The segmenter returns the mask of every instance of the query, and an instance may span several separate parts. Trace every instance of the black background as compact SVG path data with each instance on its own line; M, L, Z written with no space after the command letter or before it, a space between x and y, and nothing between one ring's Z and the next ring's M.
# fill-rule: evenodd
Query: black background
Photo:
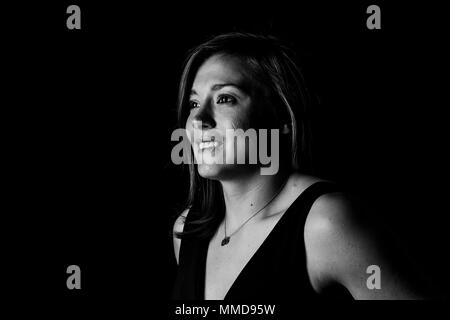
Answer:
M4 100L5 144L11 151L6 152L8 180L5 196L11 203L5 213L11 221L6 230L12 232L7 247L14 256L4 262L11 270L6 276L19 296L42 298L71 310L100 305L145 305L149 301L155 302L147 312L165 312L175 266L169 233L172 217L182 203L186 192L184 172L170 162L170 134L174 128L177 88L187 50L215 34L231 31L245 31L274 34L288 41L297 49L307 80L320 102L314 113L315 161L318 176L337 180L360 194L404 244L419 265L444 289L449 285L445 261L447 250L446 163L445 110L448 104L445 92L448 83L445 65L443 8L428 4L366 2L341 4L321 2L297 5L285 2L263 3L222 2L180 4L168 2L161 6L126 2L59 1L52 4L22 4L3 12L7 17L5 39L7 78ZM71 264L80 265L82 272L82 291L71 291L66 288L66 267ZM370 3L381 6L382 30L368 30L366 8ZM66 9L71 3L81 6L82 30L68 30Z

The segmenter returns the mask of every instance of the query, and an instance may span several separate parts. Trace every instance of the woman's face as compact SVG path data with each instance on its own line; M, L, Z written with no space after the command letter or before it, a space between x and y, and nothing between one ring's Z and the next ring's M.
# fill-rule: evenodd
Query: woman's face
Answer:
M186 129L198 166L198 172L202 177L214 179L225 179L249 169L248 165L237 164L237 156L244 154L247 163L248 155L248 147L245 143L245 138L242 132L232 131L239 128L245 131L250 128L250 119L255 106L256 99L254 83L245 72L245 66L239 58L225 55L214 55L205 61L198 70L194 79L189 100L190 108L190 113L186 123ZM236 138L230 139L230 133L234 134Z

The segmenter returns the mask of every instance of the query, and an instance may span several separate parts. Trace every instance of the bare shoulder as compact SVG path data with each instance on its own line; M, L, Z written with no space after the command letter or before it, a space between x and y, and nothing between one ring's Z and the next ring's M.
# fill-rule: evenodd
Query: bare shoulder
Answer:
M362 228L364 224L361 217L361 213L354 201L348 194L341 192L332 192L320 196L313 204L306 219L304 233L306 245L313 245L316 252L320 247L316 246L331 243L337 244L349 237Z
M336 240L331 238L338 236L344 230L352 227L358 219L358 213L354 203L347 194L340 192L333 192L331 193L326 193L315 200L307 216L305 224L305 239L309 244L312 241L318 241L322 242L328 240Z
M367 239L370 233L366 230L364 221L361 217L361 212L354 200L348 194L341 192L334 192L321 195L313 204L305 222L304 237L307 256L309 277L314 288L318 291L330 284L339 280L345 266L345 261L354 261L354 253L362 249L354 248L359 245L363 246L368 243Z
M345 192L332 192L321 195L313 204L307 217L305 224L305 244L331 245L325 248L339 249L338 246L341 245L347 249L348 246L352 246L356 243L363 244L368 244L381 236L380 232L383 231L376 224L373 218L369 215L366 207L359 198L352 194ZM315 250L319 253L324 250Z
M409 265L409 261L399 252L395 248L394 242L378 223L370 210L359 197L353 194L344 192L334 192L324 194L317 198L313 204L307 216L304 228L304 241L305 245L308 275L312 286L319 294L336 284L344 285L355 299L417 299L426 295L423 284L415 273L404 272L404 266ZM383 272L383 285L380 290L373 290L367 285L368 273L368 268L375 265Z
M417 274L406 272L404 267L409 265L409 261L395 248L393 239L389 238L367 213L357 198L349 194L337 192L323 195L316 200L309 213L305 225L304 235L307 260L308 275L315 290L320 293L334 283L338 283L346 287L355 299L420 299L427 295L423 285ZM374 266L383 271L383 286L379 285L376 291L371 289L367 283L369 267Z
M331 192L319 196L314 202L308 214L305 224L305 234L308 238L328 236L332 233L338 232L340 228L351 226L351 222L358 220L358 211L355 200L348 194L343 192ZM295 173L290 176L289 180L290 192L293 193L293 197L296 198L310 186L317 182L331 182L312 176L304 175Z
M174 237L173 235L173 237L174 251L177 263L179 262L179 252L181 244L181 239L179 239L176 235L176 233L180 233L183 232L184 228L185 219L186 219L189 212L189 208L187 208L178 216L174 223L173 230Z
M341 228L345 228L361 220L361 216L359 215L357 205L350 195L343 192L332 192L320 196L313 204L307 218L305 226L305 234L313 235L314 231L337 231Z

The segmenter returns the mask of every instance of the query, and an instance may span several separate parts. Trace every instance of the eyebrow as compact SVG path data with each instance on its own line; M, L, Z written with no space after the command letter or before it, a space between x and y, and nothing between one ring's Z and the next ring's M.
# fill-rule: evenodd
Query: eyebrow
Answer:
M217 91L225 87L229 86L234 87L242 92L246 93L247 91L241 86L237 84L233 83L222 83L220 84L216 84L211 87L212 92L213 91ZM191 89L191 95L195 95L198 93L193 89Z

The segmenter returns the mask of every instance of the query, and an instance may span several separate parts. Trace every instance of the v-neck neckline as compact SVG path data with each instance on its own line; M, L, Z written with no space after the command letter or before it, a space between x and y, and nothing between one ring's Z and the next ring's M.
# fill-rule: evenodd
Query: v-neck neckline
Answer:
M266 237L258 248L253 254L241 270L227 291L223 299L223 300L227 300L229 295L237 284L242 276L246 271L252 263L260 253L263 247L267 245L268 241L272 238L280 224L287 219L286 217L291 210L296 206L305 193L305 191L313 185L321 181L313 183L304 189L297 197L286 210ZM206 272L207 262L210 240L204 242L206 247L202 258L202 266L200 274L200 279L201 283L200 285L202 300L205 300L206 280Z

